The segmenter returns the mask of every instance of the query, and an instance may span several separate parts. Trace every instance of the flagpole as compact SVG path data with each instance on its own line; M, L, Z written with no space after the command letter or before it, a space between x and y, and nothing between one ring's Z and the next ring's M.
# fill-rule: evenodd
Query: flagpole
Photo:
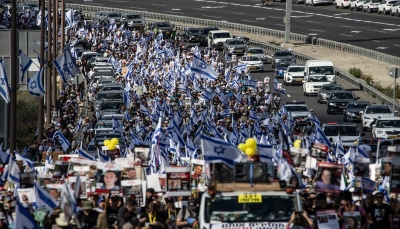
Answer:
M19 75L17 70L19 67L17 64L18 53L17 50L17 22L16 17L17 19L16 1L12 1L11 18L11 76L11 83L10 87L12 88L10 91L9 122L9 130L10 138L9 136L10 146L10 155L13 155L16 148L16 111L17 89L17 79L19 79Z
M61 38L60 45L60 52L63 52L65 45L65 6L65 0L62 0L61 6L62 4L61 11L61 21L60 34ZM63 84L61 80L60 81L60 91L64 90L63 89Z
M43 68L45 64L44 60L45 56L44 54L45 42L45 0L40 0L40 4L41 10L40 9L41 15L41 26L40 47L40 68ZM39 99L38 125L38 129L37 144L41 143L43 139L43 132L44 118L43 120L44 112L44 96ZM41 82L42 80L42 85L44 85L44 77L42 77Z
M53 57L49 62L54 60L57 56L57 52L58 34L58 8L59 8L58 4L58 0L53 0L53 10ZM52 88L51 93L52 101L51 99L51 104L56 108L57 88L57 77L55 65L53 63L52 68L52 83L51 88Z
M48 9L47 30L47 41L48 45L47 54L47 59L48 63L51 63L52 57L52 43L56 42L57 41L52 38L52 20L54 20L54 8L52 11L52 0L48 0ZM51 95L52 87L52 67L48 67L46 70L46 105L46 121L47 119L46 126L48 127L51 123L51 103L52 99Z

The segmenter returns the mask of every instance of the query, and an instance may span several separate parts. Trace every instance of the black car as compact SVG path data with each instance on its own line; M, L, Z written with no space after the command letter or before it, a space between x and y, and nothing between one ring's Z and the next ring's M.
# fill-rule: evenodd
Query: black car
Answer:
M195 43L200 43L200 38L202 30L203 29L199 28L190 27L186 29L183 35L183 38L184 42Z
M327 112L328 114L337 113L342 113L348 103L352 101L355 101L360 98L354 96L354 94L350 91L333 91L330 95L327 100Z
M200 37L200 45L203 46L207 46L208 44L208 34L210 31L219 30L217 27L206 27L202 28L202 31Z
M156 28L158 28L158 31L163 33L164 38L169 37L172 32L174 31L175 27L169 22L153 22L155 23L151 24L151 29L154 30Z
M371 105L371 103L367 101L352 101L348 103L343 111L344 119L344 121L361 121L361 117L359 113L361 111L365 110L366 107L370 105Z

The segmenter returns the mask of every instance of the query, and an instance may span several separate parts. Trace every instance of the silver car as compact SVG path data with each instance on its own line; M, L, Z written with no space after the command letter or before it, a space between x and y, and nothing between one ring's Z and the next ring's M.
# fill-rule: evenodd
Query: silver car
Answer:
M134 13L124 13L122 14L121 15L121 20L123 23L127 23L128 28L140 28L144 27L146 23L144 18L142 18L140 14Z
M322 103L326 102L329 97L331 93L331 92L336 91L345 90L342 85L338 84L326 84L321 87L322 88L318 91L317 95L318 103Z
M223 47L224 56L226 54L230 55L234 54L239 55L244 55L246 52L248 47L244 40L240 39L227 39L224 44Z
M247 52L245 54L258 57L265 63L267 62L267 55L262 48L254 47L250 48L248 48Z

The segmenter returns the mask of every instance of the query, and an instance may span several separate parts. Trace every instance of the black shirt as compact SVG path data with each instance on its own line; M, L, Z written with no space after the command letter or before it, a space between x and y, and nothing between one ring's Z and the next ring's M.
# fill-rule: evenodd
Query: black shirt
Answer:
M108 221L109 225L113 225L116 222L118 215L119 208L115 209L111 208L112 207L107 207L106 213L107 211Z
M89 215L84 214L84 212L83 211L79 212L78 217L78 219L83 229L90 229L95 226L96 226L97 222L98 212L92 210L89 214Z
M370 229L380 228L378 229L389 228L390 226L389 219L389 215L394 213L393 212L392 209L389 205L385 204L379 206L375 204L372 204L367 210L367 212L374 223L370 225Z

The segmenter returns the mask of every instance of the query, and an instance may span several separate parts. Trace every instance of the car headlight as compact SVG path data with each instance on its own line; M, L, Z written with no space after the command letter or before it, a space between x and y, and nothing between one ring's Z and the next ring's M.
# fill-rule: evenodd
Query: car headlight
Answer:
M233 51L235 48L233 47L228 47L230 48L228 49Z
M320 93L321 96L326 97L328 95L325 93Z
M193 36L191 36L191 38L196 38Z
M336 104L334 103L329 103L330 106L336 106Z
M307 88L313 88L313 86L309 85L307 85Z
M263 67L263 63L260 63L259 66L262 67Z
M380 130L379 130L375 132L378 134L382 134L384 132Z
M366 116L364 116L364 119L372 119L370 117Z

